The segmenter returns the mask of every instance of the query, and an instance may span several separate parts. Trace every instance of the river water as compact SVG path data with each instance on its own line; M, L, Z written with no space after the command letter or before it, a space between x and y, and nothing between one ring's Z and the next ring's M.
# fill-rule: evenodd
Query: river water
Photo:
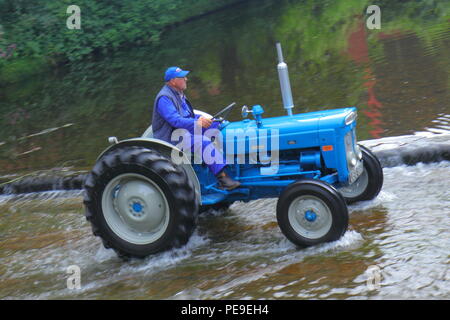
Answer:
M449 81L450 59L449 1L381 2L382 22L380 31L365 28L367 1L323 1L320 5L313 1L250 1L167 30L158 46L128 48L111 57L73 64L0 88L0 183L31 172L59 168L63 170L89 170L100 152L107 146L107 137L115 135L121 139L140 136L149 124L151 102L162 84L161 78L166 66L178 65L191 71L187 93L196 108L213 113L234 100L240 105L262 104L266 117L283 115L276 71L275 40L281 41L290 72L296 113L351 105L358 106L358 139L363 140L426 131L441 133L450 131ZM376 200L350 206L349 230L339 241L302 250L297 249L279 232L275 215L276 198L233 204L228 211L209 212L201 216L197 230L185 247L140 260L122 261L93 236L84 216L81 191L49 192L0 196L0 299L225 299L326 299L365 298L450 299L449 273L450 223L450 162L384 168L385 184ZM77 265L81 272L81 289L67 289L68 266ZM241 119L238 111L230 115L230 120Z
M246 204L235 202L228 211L211 211L201 216L197 230L186 246L140 260L122 262L112 250L104 249L100 240L92 236L90 228L83 216L81 192L51 192L21 196L0 196L0 209L2 213L0 264L0 298L13 299L273 299L380 299L450 299L449 247L450 239L448 228L450 224L450 162L384 168L385 183L382 191L376 200L350 205L350 227L341 239L335 242L300 250L284 238L277 225L275 213L276 199L257 200ZM81 273L81 289L67 289L67 279L73 274L66 272L71 265L78 265Z

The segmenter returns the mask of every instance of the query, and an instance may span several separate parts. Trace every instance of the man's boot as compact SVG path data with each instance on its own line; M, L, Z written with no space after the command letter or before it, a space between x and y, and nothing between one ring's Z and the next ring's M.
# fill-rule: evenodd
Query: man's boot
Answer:
M226 190L231 190L235 189L241 185L241 183L232 179L223 171L222 171L215 177L218 179L219 185L220 188Z

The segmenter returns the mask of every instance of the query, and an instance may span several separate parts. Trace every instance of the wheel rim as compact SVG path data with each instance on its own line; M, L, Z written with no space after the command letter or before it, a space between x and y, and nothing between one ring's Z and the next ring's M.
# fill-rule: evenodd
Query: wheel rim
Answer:
M103 214L108 225L114 233L122 239L128 242L139 245L153 243L163 235L167 228L169 221L169 213L170 211L167 199L158 185L148 178L142 175L129 173L120 175L116 177L107 184L102 196L102 206Z
M346 198L355 198L361 195L367 188L369 183L368 174L366 169L365 165L362 173L354 183L346 187L339 188L339 192Z
M293 200L288 210L288 216L290 224L294 230L296 232L303 237L311 239L317 239L322 237L327 234L331 227L332 223L332 216L331 211L327 204L317 197L309 195L304 195Z

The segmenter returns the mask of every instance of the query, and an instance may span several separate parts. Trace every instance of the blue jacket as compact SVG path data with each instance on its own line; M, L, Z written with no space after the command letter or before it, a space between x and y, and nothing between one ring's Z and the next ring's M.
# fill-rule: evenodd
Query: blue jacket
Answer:
M152 121L153 137L172 143L171 136L173 131L178 128L183 128L188 130L192 135L194 131L194 126L199 116L194 114L193 108L187 98L183 97L174 89L167 85L165 85L160 91L155 99L154 103Z

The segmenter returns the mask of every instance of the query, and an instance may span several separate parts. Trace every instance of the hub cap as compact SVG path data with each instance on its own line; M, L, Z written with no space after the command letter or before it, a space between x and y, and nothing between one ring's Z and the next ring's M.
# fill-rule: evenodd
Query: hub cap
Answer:
M290 224L294 230L296 232L303 237L311 239L317 239L326 235L330 229L332 224L332 215L330 209L324 201L317 197L310 195L305 195L297 198L292 202L288 210L288 216Z
M129 173L120 175L110 181L103 192L102 201L102 208L105 219L108 225L116 235L129 242L136 244L149 244L159 239L164 233L167 227L169 220L169 206L166 197L160 188L150 179L142 175Z
M317 216L315 212L309 210L305 212L305 219L310 222L314 222L316 220Z

